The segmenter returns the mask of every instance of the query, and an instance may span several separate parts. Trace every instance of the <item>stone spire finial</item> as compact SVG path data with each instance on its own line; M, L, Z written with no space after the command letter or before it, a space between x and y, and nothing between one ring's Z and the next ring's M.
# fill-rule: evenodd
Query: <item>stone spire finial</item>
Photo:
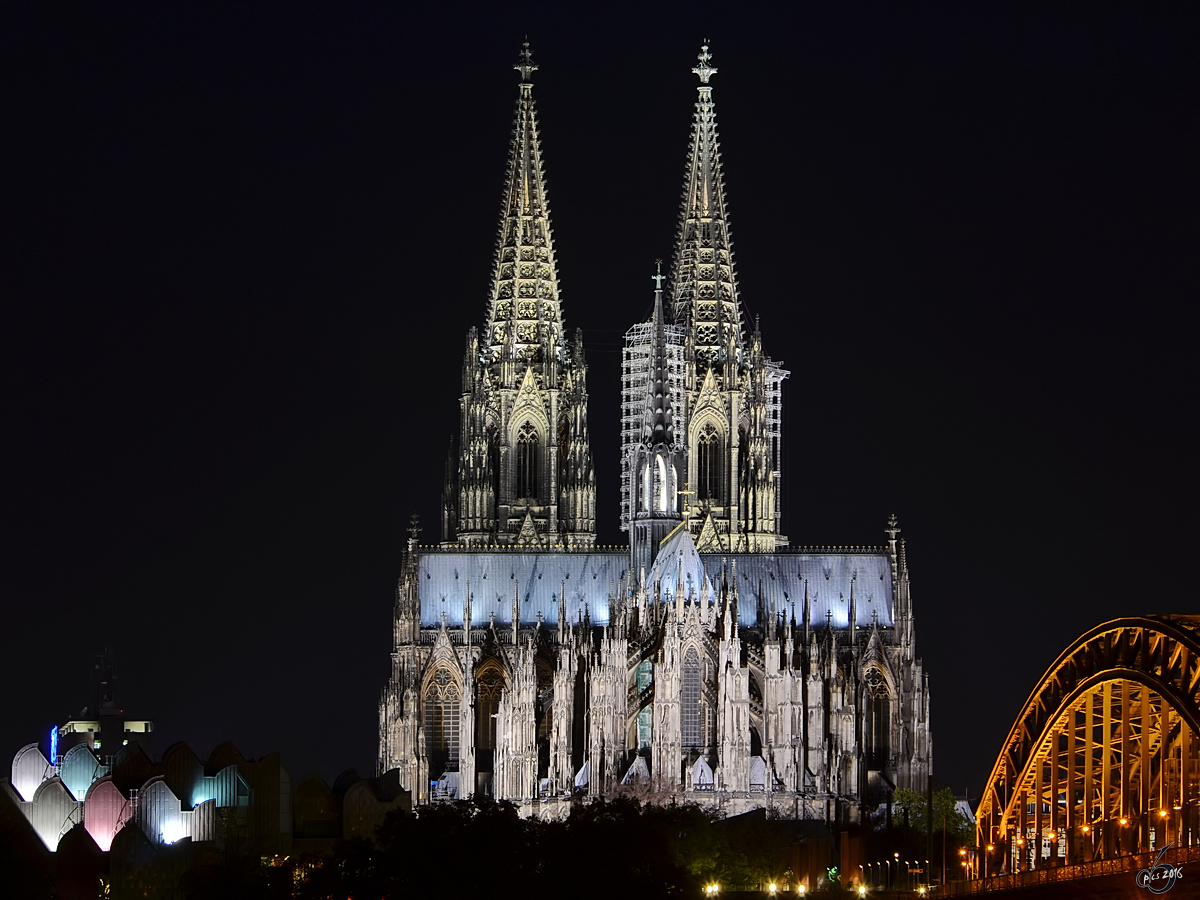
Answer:
M538 66L533 62L527 37L526 36L518 62L514 65L514 69L521 73L521 84L531 84L531 78L532 72L537 70Z
M897 516L893 512L888 518L887 525L884 532L889 535L889 539L891 542L895 542L901 530L898 524Z
M465 645L469 647L471 643L471 627L472 621L471 594L470 581L466 581L466 591L464 596L463 609L463 621L464 641Z
M655 260L656 266L656 274L652 276L652 280L655 282L656 302L658 296L661 295L663 282L667 279L662 273L661 270L662 259L660 258Z
M512 642L514 647L517 646L519 634L520 608L519 581L514 579L514 593L512 609Z
M889 540L889 550L894 564L895 564L897 552L897 536L901 530L898 524L897 518L894 513L889 516L885 530Z
M711 76L717 74L717 69L708 65L712 57L709 53L708 40L706 37L698 57L699 65L690 70L699 77L702 85L708 85Z

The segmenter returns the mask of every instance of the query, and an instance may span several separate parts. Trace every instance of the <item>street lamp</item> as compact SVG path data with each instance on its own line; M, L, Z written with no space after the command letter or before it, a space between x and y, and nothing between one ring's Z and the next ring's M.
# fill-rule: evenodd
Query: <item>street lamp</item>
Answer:
M769 885L769 892L772 897L774 897L776 893L777 889L776 883L772 882Z

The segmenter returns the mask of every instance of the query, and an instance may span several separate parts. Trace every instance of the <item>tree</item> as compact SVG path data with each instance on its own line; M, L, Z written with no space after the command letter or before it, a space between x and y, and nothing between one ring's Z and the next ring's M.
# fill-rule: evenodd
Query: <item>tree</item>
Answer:
M932 833L936 834L945 831L948 838L961 846L968 847L974 845L975 834L973 824L957 807L958 800L950 788L943 788L933 793L933 812ZM907 823L912 830L923 835L928 831L927 813L928 809L926 797L917 792L901 788L895 791L893 806L893 826L903 825L907 811Z

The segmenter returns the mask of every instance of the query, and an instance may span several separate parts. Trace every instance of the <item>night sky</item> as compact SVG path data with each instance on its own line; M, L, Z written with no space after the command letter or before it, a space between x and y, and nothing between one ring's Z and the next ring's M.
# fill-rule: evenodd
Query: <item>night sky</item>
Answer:
M539 70L534 76L566 326L584 329L602 542L618 543L619 349L623 331L650 312L654 259L672 254L701 40L708 38L741 295L747 317L760 316L766 351L792 370L784 395L783 527L795 544L881 544L887 514L896 513L908 542L919 652L931 680L936 784L977 795L1019 708L1058 653L1089 627L1122 614L1198 611L1195 314L1200 233L1200 17L1194 4L800 5L735 12L735 3L559 12L552 6L293 4L238 9L196 4L32 4L0 13L3 264L1 271L4 448L0 772L14 753L90 703L92 656L110 647L125 710L157 721L156 750L186 739L201 756L227 738L250 757L278 750L295 778L375 768L378 695L388 676L392 603L409 516L419 512L425 542L440 539L439 501L468 327L483 323L518 76L511 67L527 33Z

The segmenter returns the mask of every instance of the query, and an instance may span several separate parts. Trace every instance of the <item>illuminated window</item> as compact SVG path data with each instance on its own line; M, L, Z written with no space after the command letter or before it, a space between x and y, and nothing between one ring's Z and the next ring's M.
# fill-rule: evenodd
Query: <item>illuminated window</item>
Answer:
M653 716L653 707L651 703L639 711L637 718L638 742L640 748L646 748L650 746L652 736ZM653 665L651 661L645 660L638 665L636 672L636 683L639 694L653 682Z
M537 501L538 493L538 457L539 441L537 433L532 424L526 422L522 427L517 440L515 462L515 498Z
M493 751L496 744L496 715L499 709L499 704L504 686L503 678L498 669L489 666L479 677L477 682L478 698L476 706L476 736L477 748L482 751Z
M446 668L439 668L427 688L425 698L425 712L424 721L426 750L431 776L436 777L444 771L456 771L459 757L460 694L458 686Z
M721 471L722 448L720 436L714 427L710 425L704 428L699 437L697 454L698 499L720 503L723 497Z
M865 672L865 679L868 688L866 701L867 711L867 749L868 767L872 769L882 769L887 766L889 754L890 712L890 700L887 684L881 671L873 666Z
M683 746L696 747L701 746L700 725L700 671L699 658L695 647L690 647L685 656L683 666L681 722Z
M665 462L662 456L656 456L659 483L659 490L658 507L659 511L664 513L668 511L668 491L669 487Z

